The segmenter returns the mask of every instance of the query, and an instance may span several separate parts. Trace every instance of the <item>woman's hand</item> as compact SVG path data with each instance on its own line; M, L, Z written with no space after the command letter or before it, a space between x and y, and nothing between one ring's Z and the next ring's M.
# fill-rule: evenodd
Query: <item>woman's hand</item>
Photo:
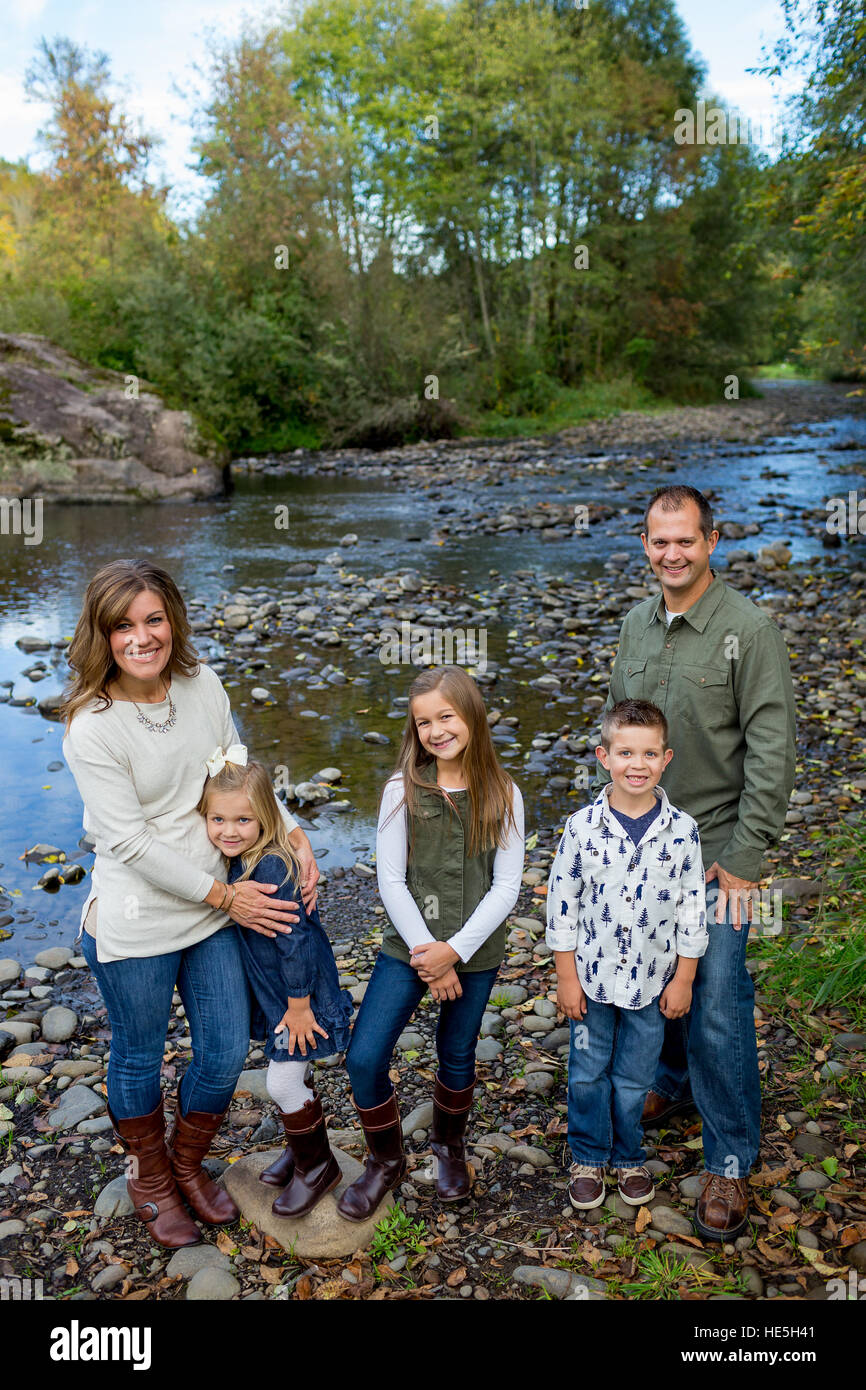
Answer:
M456 971L452 968L434 982L430 983L429 987L432 998L437 1001L454 1000L462 996L462 988Z
M309 996L299 999L289 998L286 1012L274 1031L279 1036L277 1045L280 1050L286 1049L290 1057L294 1056L294 1050L296 1043L305 1058L308 1042L313 1048L317 1041L315 1033L327 1039L329 1035L318 1024L311 1009Z
M430 942L421 944L413 948L410 957L410 964L417 972L420 979L429 985L439 981L446 975L454 972L455 963L461 959L456 951L445 942Z
M288 924L299 922L298 902L273 899L272 895L278 891L276 884L260 883L250 880L243 880L232 885L235 890L232 902L226 905L226 910L239 925L271 938L279 934L290 934L293 928Z
M306 909L309 913L315 908L317 899L317 885L320 875L309 839L299 826L289 834L289 840L300 862L301 895Z

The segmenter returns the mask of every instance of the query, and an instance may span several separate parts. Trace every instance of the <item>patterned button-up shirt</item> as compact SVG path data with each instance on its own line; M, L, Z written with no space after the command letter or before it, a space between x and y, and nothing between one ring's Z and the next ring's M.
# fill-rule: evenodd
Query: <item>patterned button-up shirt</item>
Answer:
M655 788L662 807L636 846L608 805L609 784L590 805L574 813L567 821L551 868L547 901L547 944L555 951L574 950L579 981L587 995L595 1001L632 1009L642 1008L658 997L676 970L677 956L695 958L704 955L708 944L704 874L697 823L689 815L673 807L661 787Z

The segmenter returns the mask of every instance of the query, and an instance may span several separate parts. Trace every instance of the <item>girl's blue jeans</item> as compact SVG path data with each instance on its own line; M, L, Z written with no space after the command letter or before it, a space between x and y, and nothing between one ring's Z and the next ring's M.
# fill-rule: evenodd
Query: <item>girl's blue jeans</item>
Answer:
M632 1010L586 998L587 1012L579 1022L572 1021L568 1071L568 1140L574 1162L600 1167L629 1168L643 1165L646 1156L642 1144L641 1112L654 1075L664 1035L664 1019L657 999L640 1009Z
M411 966L380 951L355 1023L346 1062L355 1103L362 1109L374 1108L384 1103L394 1090L388 1074L392 1056L397 1041L427 990L427 986ZM436 1038L439 1074L444 1086L461 1091L475 1080L475 1051L483 1015L498 969L475 972L464 971L459 976L463 993L459 999L441 1003Z
M160 1099L160 1077L175 983L182 1000L192 1041L192 1059L178 1088L181 1114L193 1112L222 1113L230 1103L249 1048L250 1000L235 930L223 928L189 948L157 956L98 963L94 938L84 931L82 951L96 980L106 1007L112 1032L107 1077L108 1104L117 1120L147 1115L155 1109Z

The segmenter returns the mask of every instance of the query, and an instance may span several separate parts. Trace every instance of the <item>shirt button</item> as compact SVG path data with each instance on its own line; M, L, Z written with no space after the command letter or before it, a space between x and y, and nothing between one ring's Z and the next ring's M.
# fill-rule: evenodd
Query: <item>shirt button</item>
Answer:
M669 642L668 642L665 644L668 649L670 648L672 644Z
M660 682L660 686L664 686L666 682L665 681L663 678Z
M625 900L625 901L630 903L632 901L632 897L631 896L627 896Z

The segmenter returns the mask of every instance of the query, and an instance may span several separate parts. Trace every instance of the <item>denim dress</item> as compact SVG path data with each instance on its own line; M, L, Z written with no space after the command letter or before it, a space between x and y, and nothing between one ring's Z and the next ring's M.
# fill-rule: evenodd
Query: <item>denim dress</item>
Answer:
M315 1034L316 1044L306 1043L306 1058L329 1056L347 1049L353 1006L349 993L341 989L334 955L316 908L309 914L302 901L300 890L282 858L266 853L250 875L252 882L277 884L278 888L272 899L297 902L299 918L288 934L278 933L273 939L235 924L252 999L251 1038L266 1038L265 1056L276 1061L305 1060L297 1043L291 1056L288 1051L288 1030L278 1035L274 1031L286 1012L288 998L310 997L310 1006L318 1024L329 1034L327 1039ZM230 862L228 874L229 884L244 872L240 855Z

